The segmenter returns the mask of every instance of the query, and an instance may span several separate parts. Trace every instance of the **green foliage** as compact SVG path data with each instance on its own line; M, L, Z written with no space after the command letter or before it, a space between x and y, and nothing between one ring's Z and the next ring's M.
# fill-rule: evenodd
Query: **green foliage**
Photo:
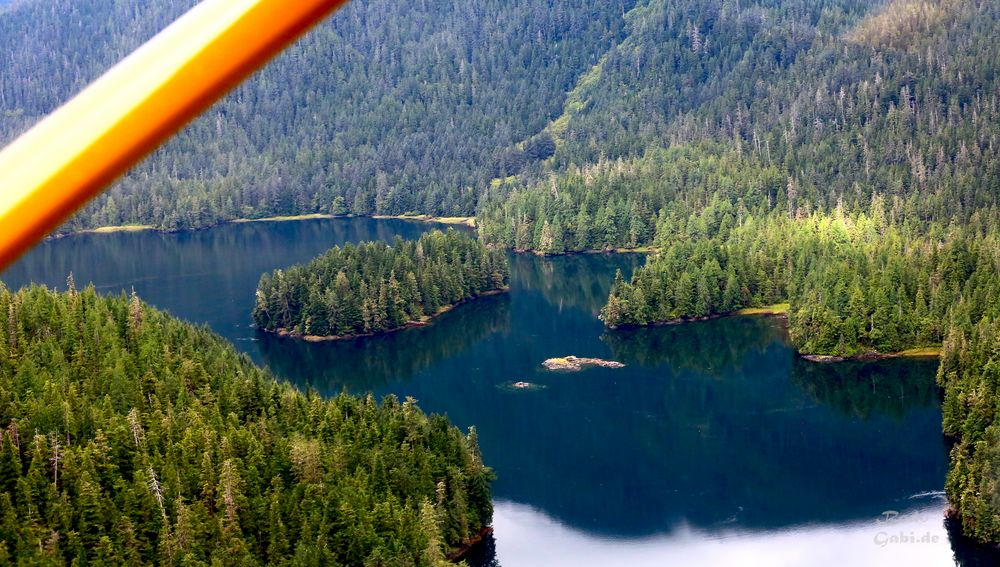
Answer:
M790 338L801 351L850 356L944 342L945 431L959 437L947 490L971 535L999 540L995 399L991 376L1000 262L1000 153L1000 3L983 1L648 0L622 3L545 2L390 3L380 0L351 5L214 108L63 229L135 222L173 229L209 225L224 219L297 213L477 213L483 242L545 253L653 246L659 253L628 282L618 278L601 316L611 328L697 318L788 300ZM261 327L313 334L357 334L392 328L475 293L498 264L442 263L424 275L393 249L369 245L332 252L316 263L317 273L299 267L262 278L255 318ZM0 137L9 139L191 4L158 0L140 5L104 0L17 3L0 13L0 51L11 54L0 88ZM107 552L107 562L131 561L142 542L157 536L155 507L146 517L119 522L107 545L97 533L36 537L39 549L65 554L82 539ZM56 440L44 435L22 452L25 470L44 471ZM15 482L15 494L52 495L45 482L12 481L0 451L0 486ZM301 562L330 562L325 551L283 544L283 536L268 536ZM37 338L15 324L0 343L0 357ZM97 472L74 479L74 499L101 484ZM222 543L232 558L253 550L236 539ZM194 523L210 512L192 506L176 513ZM20 497L0 502L0 518L14 516ZM36 360L13 374L30 382L40 370ZM42 412L52 424L59 421L57 406ZM218 479L203 490L219 499ZM298 455L314 454L306 442ZM235 534L232 520L219 526Z
M552 154L551 140L542 135L506 162L503 153L536 136L562 109L563 100L579 74L590 68L621 35L625 26L621 16L635 1L596 3L583 0L479 0L475 2L397 2L377 0L350 3L209 111L67 224L62 230L135 223L171 230L205 226L227 219L310 213L399 214L413 211L446 216L466 216L474 211L478 190L501 172L512 175ZM4 78L0 85L0 139L8 139L50 111L196 2L189 0L114 1L110 0L27 0L0 14L0 52L5 53Z
M945 486L949 501L959 517L965 534L979 541L992 542L1000 541L1000 413L996 404L1000 397L998 371L1000 360L1000 324L994 307L991 314L971 328L957 328L951 331L945 343L938 375L938 382L945 390L943 408L945 433L958 439L951 451L951 464Z
M453 305L488 291L503 289L509 284L509 269L505 252L485 245L454 230L426 232L418 241L404 241L398 236L392 246L376 242L334 248L307 264L265 274L258 285L253 316L255 324L261 329L317 336L346 336L376 333L399 328L408 323L436 314L443 307Z
M321 395L333 395L345 390L352 392L386 390L410 379L419 372L433 366L441 360L462 352L492 333L510 332L510 297L505 294L493 298L483 299L447 315L447 319L423 329L418 333L403 333L363 339L363 345L355 341L337 341L320 344L303 341L287 341L266 336L260 338L259 345L264 364L278 377L294 381L307 376Z
M344 395L325 400L277 382L209 330L183 323L125 296L102 298L91 288L59 294L34 286L13 294L0 287L0 540L4 556L26 564L224 565L287 564L360 565L365 564L438 565L441 558L491 521L489 486L493 473L482 464L474 433L464 436L443 417L424 415L411 400L355 398Z
M553 164L557 171L606 159L641 156L650 148L716 142L792 178L794 191L781 197L787 211L833 210L840 202L849 214L866 211L875 194L909 218L968 216L978 207L995 204L1000 160L991 148L1000 132L998 83L1000 59L1000 4L973 0L869 2L865 0L803 1L799 0L718 2L652 0L639 4L627 17L627 37L606 53L594 76L584 76L575 97Z
M737 220L729 213L717 218L718 207L707 207L671 232L658 234L659 252L627 282L618 277L601 316L609 327L646 325L730 312L739 308L790 300L788 319L790 339L801 352L855 357L872 351L890 353L918 346L945 342L938 379L945 392L943 408L945 433L959 438L951 454L951 464L946 489L966 534L984 543L1000 540L1000 417L995 367L1000 336L1000 210L983 208L972 213L965 224L905 222L891 223L895 210L887 213L881 199L873 199L869 214L816 213L798 219L778 210Z
M953 455L947 491L969 534L983 541L1000 540L1000 455L993 417L998 397L988 373L997 336L991 306L998 304L998 159L994 147L999 136L1000 4L970 0L865 2L861 0L754 2L651 1L638 4L627 16L627 35L584 75L549 128L558 141L550 179L525 176L486 195L479 212L483 238L518 248L551 252L655 244L660 252L632 280L617 283L602 314L608 326L639 325L704 316L789 299L789 329L799 350L849 356L955 340L942 364L946 431L962 438ZM657 171L640 173L660 146L678 155L703 147L733 165L740 200L699 180L659 178ZM568 235L562 249L553 228L557 219ZM713 171L702 157L693 170Z
M563 116L547 128L560 140L549 169L485 191L477 214L485 240L548 253L650 244L662 212L683 218L701 211L713 196L758 214L761 207L799 217L840 209L845 215L870 214L873 199L881 199L892 222L966 222L977 209L996 206L999 162L991 148L1000 134L998 82L1000 7L994 3L953 0L936 5L908 0L896 0L881 8L860 0L825 2L706 2L652 0L640 4L626 16L627 36L581 79L566 102ZM558 224L566 236L561 240L553 228ZM551 238L540 238L546 222Z
M686 222L691 212L724 203L737 203L726 210L740 216L774 202L784 189L785 178L777 169L759 167L733 153L720 153L715 146L676 146L666 150L650 150L641 158L604 161L582 168L572 167L566 172L538 182L517 181L490 190L482 201L477 218L481 238L486 242L499 244L518 250L535 250L546 254L617 248L633 248L651 244L678 224ZM703 228L707 230L719 228L713 225Z
M403 213L470 214L478 205L495 226L487 229L488 240L550 251L642 245L650 240L660 208L647 187L633 195L627 176L614 202L591 202L584 190L565 198L561 192L540 208L528 199L505 208L503 195L494 195L489 180L518 175L518 187L549 194L551 172L576 186L580 172L622 159L629 163L655 148L713 144L790 184L791 191L772 191L769 206L806 214L842 205L848 214L864 212L876 194L908 218L968 217L978 206L993 205L1000 163L991 149L1000 131L998 88L1000 8L996 3L958 0L936 3L896 0L883 6L866 0L702 2L693 0L596 3L523 0L514 5L490 0L468 3L391 3L381 1L351 4L225 100L63 228L69 230L98 225L137 223L172 229L209 225L230 218L309 213ZM158 0L137 5L106 0L43 2L30 0L0 13L0 50L11 55L0 90L0 138L8 138L27 127L193 3ZM665 197L689 185L682 179L679 186L655 189Z
M609 327L638 326L719 314L784 301L790 301L789 326L791 339L798 349L807 353L853 356L873 351L888 353L941 342L951 327L978 320L991 302L1000 297L996 259L1000 254L1000 242L993 236L1000 224L996 214L976 213L966 227L912 227L885 224L879 202L872 204L873 215L814 214L796 221L779 212L737 221L729 212L719 219L713 206L692 217L691 222L661 240L661 251L633 276L632 282L617 283L601 316ZM724 228L710 230L707 237L698 227L716 223Z

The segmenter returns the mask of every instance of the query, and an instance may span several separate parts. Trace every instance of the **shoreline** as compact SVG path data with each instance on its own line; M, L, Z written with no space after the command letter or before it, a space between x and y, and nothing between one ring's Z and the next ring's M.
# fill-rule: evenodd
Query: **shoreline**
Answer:
M48 235L42 241L55 240L81 234L109 234L127 232L155 232L163 234L190 232L214 228L228 224L240 224L260 222L282 222L327 219L369 218L379 220L406 220L431 224L459 225L471 228L476 228L476 217L438 217L430 215L336 215L320 213L311 214L232 219L201 227L180 229L159 229L150 225L124 225L99 227L60 234ZM323 342L370 337L428 325L435 318L466 302L480 297L506 292L510 287L500 290L491 290L455 304L440 308L437 312L394 328L376 332L338 336L317 336L291 332L286 329L271 331L260 329L267 334L309 342ZM893 353L870 351L851 356L830 355L796 352L799 357L810 362L821 364L851 361L860 362L885 360L895 358L938 358L941 353L941 345L916 347ZM627 325L609 328L610 330L665 326L719 319L724 317L761 316L787 319L790 306L787 302L774 305L741 309L736 311L705 316L683 317L641 325ZM512 253L529 254L541 257L551 257L587 254L620 254L637 253L652 254L658 252L654 246L643 246L635 248L607 248L553 253L527 249L511 248Z
M200 231L231 224L241 224L263 222L284 222L310 220L333 219L368 218L379 220L393 219L398 220L407 220L432 224L459 225L471 228L476 228L476 217L439 217L428 215L355 215L349 214L337 215L321 213L311 213L311 214L276 216L257 218L239 218L226 220L204 226L176 229L170 229L158 228L152 225L131 224L127 225L114 225L83 229L65 233L47 235L43 240L56 240L77 235L90 234L109 234L125 232L150 232L164 234L173 234Z
M251 219L240 218L222 222L212 226L218 226L226 224L240 224L260 222L280 222L323 219L353 218L353 215L336 215L320 213L311 213L313 214L294 215L274 216ZM187 229L188 230L201 230L197 228Z
M369 215L311 213L298 215L284 215L256 218L238 218L221 221L203 226L174 229L158 228L152 225L131 224L127 225L114 225L83 229L71 232L47 235L42 241L56 240L82 234L109 234L127 232L150 232L162 234L177 234L217 228L229 224L237 224L275 222L285 222L309 220L323 220L365 218L380 220L401 220L443 225L462 226L473 229L477 228L477 220L475 216L463 216L447 217L424 214L412 215ZM649 245L632 248L616 247L558 252L543 252L531 249L508 248L512 252L518 254L528 254L540 257L552 257L582 255L621 254L656 254L659 248Z
M375 332L344 335L328 335L324 336L295 333L283 328L272 330L258 328L259 331L279 337L314 343L329 342L379 336L394 333L402 330L427 326L433 323L435 319L459 306L482 297L500 295L509 291L509 286L503 288L488 290L455 303L440 307L436 312L430 315L424 315L421 319L408 321L402 325L396 327Z
M781 319L787 319L788 312L790 307L788 303L781 303L753 308L745 308L735 311L701 316L679 317L663 321L652 322L644 325L629 324L616 326L607 328L611 330L621 330L662 327L679 325L689 323L707 321L730 317L755 316L771 317Z
M927 346L925 347L916 347L892 353L883 353L876 351L870 351L860 354L851 356L821 355L804 353L798 352L799 357L807 361L819 364L825 364L843 362L866 362L879 361L900 358L909 358L913 359L926 358L939 358L942 350L942 346Z
M410 220L422 222L443 224L450 225L460 225L472 228L476 228L476 216L444 217L421 214L419 215L370 215L369 218L380 220L389 219L406 220Z
M769 316L786 318L790 310L790 303L785 302L774 304L767 306L743 308L732 313L733 316Z
M541 257L553 257L583 255L614 254L654 254L659 251L656 247L650 246L642 246L634 248L614 247L610 248L557 252L543 252L532 249L508 248L513 252L517 254L526 254Z
M457 548L453 550L446 555L446 561L456 562L460 560L471 551L474 547L480 543L489 535L493 533L493 526L485 526L476 534L470 537Z
M857 355L847 356L806 353L796 350L795 354L800 358L809 362L820 364L826 364L844 362L869 362L900 358L939 358L942 351L942 345L930 345L926 346L915 347L892 353L884 353L876 351L868 351ZM737 317L752 316L769 317L781 320L787 321L790 303L780 303L772 305L753 308L745 308L731 312L697 317L681 317L669 320L642 325L628 325L608 328L611 330L628 329L651 328L712 320L728 317Z
M90 234L108 234L126 232L153 232L158 230L150 225L120 225L118 226L107 226L81 230L62 234L51 234L46 236L42 241L56 240L75 235Z

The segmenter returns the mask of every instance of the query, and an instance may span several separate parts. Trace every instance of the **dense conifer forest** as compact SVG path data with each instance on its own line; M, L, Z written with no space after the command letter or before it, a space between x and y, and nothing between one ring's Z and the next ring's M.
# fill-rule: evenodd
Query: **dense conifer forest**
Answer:
M692 145L650 150L640 157L599 162L585 167L571 167L567 172L538 183L512 180L494 189L482 203L477 219L480 236L486 242L499 244L521 251L530 250L545 254L644 247L669 238L679 225L686 225L691 215L712 208L726 207L736 214L731 222L753 213L764 214L773 208L768 204L783 194L785 179L778 168L761 166L733 152L725 153L716 145Z
M509 283L509 269L505 251L488 247L476 240L451 229L426 233L416 241L404 241L398 237L391 246L376 241L334 248L307 264L265 274L258 285L253 318L258 328L268 331L320 337L346 337L371 334L398 329L415 322L420 322L458 303L486 293L505 290Z
M0 417L0 564L223 565L290 564L313 565L441 565L449 553L491 522L490 471L481 461L474 430L464 436L440 416L427 416L410 400L359 398L342 395L327 400L279 383L211 332L177 320L142 303L134 296L100 297L90 287L77 291L71 281L65 294L33 286L12 294L0 285Z
M995 423L997 394L990 384L1000 298L1000 41L1000 3L988 0L648 0L588 3L543 0L397 3L377 0L353 3L183 132L60 230L131 223L174 229L206 226L231 218L308 213L396 214L410 212L476 216L483 243L548 254L646 247L656 252L630 281L617 280L601 316L612 327L638 326L717 315L748 307L788 301L790 337L801 352L846 357L944 344L940 380L945 399L945 433L958 439L946 490L968 534L982 541L1000 540ZM506 278L497 261L449 267L426 277L393 253L373 244L333 251L314 266L323 278L302 267L264 277L255 317L262 328L320 335L365 333L397 327ZM26 1L0 11L0 50L10 56L0 80L0 137L8 139L32 123L194 2ZM379 259L365 272L364 254Z
M561 110L566 91L624 34L623 14L635 0L594 3L582 0L453 1L399 2L376 0L350 3L200 118L60 230L69 231L104 225L141 224L169 230L209 226L226 219L312 213L472 215L480 187L501 172L518 170L550 154L553 149L533 139ZM193 0L157 0L114 2L110 0L27 0L0 16L0 51L6 55L0 90L0 139L6 140L40 118L197 2Z
M871 352L891 353L916 347L939 345L952 328L972 325L1000 301L1000 243L996 240L1000 219L986 212L975 214L965 226L915 227L889 224L880 202L872 204L873 215L817 214L795 221L780 213L759 218L747 215L738 223L738 213L727 207L709 207L663 241L657 255L635 273L630 283L618 280L601 315L608 327L636 326L730 313L741 309L788 301L790 335L799 351L852 357Z
M909 0L757 3L650 2L638 5L626 18L628 37L609 51L568 96L563 115L545 128L558 149L543 171L494 181L480 199L478 219L487 240L547 253L594 248L646 246L653 241L662 212L682 222L718 197L751 210L783 211L795 218L836 211L871 214L872 200L880 200L893 223L963 222L980 209L996 207L1000 168L994 148L1000 135L1000 100L997 65L1000 60L1000 7L991 2L952 0L934 5Z
M512 190L546 194L589 175L606 175L609 162L636 160L656 149L711 145L710 158L743 162L781 180L755 185L768 192L769 206L806 213L843 206L851 213L866 211L873 196L881 196L902 214L920 219L963 217L995 202L997 114L998 6L990 1L853 0L760 2L630 1L591 4L522 0L519 4L426 2L405 4L355 1L196 122L63 229L134 223L172 229L211 225L225 219L301 213L397 214L411 212L468 216L478 208L484 225L528 224L518 243L538 250L646 244L660 206L623 188L613 205L596 206L583 191L545 203L522 197L502 208ZM10 59L0 89L0 136L7 139L28 126L194 3L189 0L48 2L27 0L0 16L0 46ZM605 234L580 237L568 229L581 223ZM560 243L559 229L574 238Z
M944 433L958 439L951 452L951 465L946 483L946 492L966 535L979 541L990 542L1000 541L1000 501L997 488L1000 481L1000 415L997 411L998 389L997 366L999 362L997 347L1000 330L995 303L988 316L984 317L972 326L955 327L945 341L938 374L938 383L946 391L943 407Z

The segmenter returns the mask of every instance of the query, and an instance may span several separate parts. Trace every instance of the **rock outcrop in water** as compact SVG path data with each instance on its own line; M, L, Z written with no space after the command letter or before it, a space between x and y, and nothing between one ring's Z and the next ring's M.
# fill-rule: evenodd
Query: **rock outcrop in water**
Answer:
M594 366L606 368L623 368L625 364L615 361L611 361L595 358L587 358L571 356L551 358L546 360L541 364L548 370L578 371L588 367Z
M546 388L545 384L540 384L524 381L515 381L513 382L508 382L497 385L497 388L507 391L533 391L542 390Z

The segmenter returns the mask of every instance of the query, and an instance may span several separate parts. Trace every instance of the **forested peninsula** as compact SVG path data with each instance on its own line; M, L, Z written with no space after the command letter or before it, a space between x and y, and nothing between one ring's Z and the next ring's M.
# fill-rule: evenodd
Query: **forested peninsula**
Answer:
M802 353L851 357L873 353L888 353L941 344L953 327L970 329L1000 297L1000 271L996 262L1000 249L996 236L1000 218L994 213L976 213L966 225L932 225L930 230L890 222L883 204L875 201L871 215L815 214L797 220L780 213L757 216L742 214L727 204L707 208L663 242L661 250L627 282L618 277L601 317L609 327L641 326L728 313L744 308L789 301L788 321L792 341Z
M100 297L91 286L78 292L70 282L65 294L34 286L12 294L0 284L0 495L0 564L191 565L307 564L312 565L446 565L445 556L471 539L491 523L490 470L482 464L474 429L466 437L440 416L427 416L410 400L359 398L341 395L329 400L279 383L209 330L181 322L140 302L135 296Z
M423 323L460 303L482 295L503 292L510 282L508 262L504 250L489 247L451 228L444 232L437 230L426 233L416 241L405 241L397 237L391 246L378 241L333 248L309 263L263 275L257 289L253 319L257 327L265 331L313 340L345 338L391 331Z
M997 346L1000 335L1000 318L995 307L990 313L973 326L954 328L945 341L937 378L945 393L942 409L944 433L957 441L951 450L951 462L945 488L952 512L960 521L965 535L982 542L1000 542L1000 503L997 496L1000 483L1000 414L997 410L997 401L1000 397L1000 356Z

